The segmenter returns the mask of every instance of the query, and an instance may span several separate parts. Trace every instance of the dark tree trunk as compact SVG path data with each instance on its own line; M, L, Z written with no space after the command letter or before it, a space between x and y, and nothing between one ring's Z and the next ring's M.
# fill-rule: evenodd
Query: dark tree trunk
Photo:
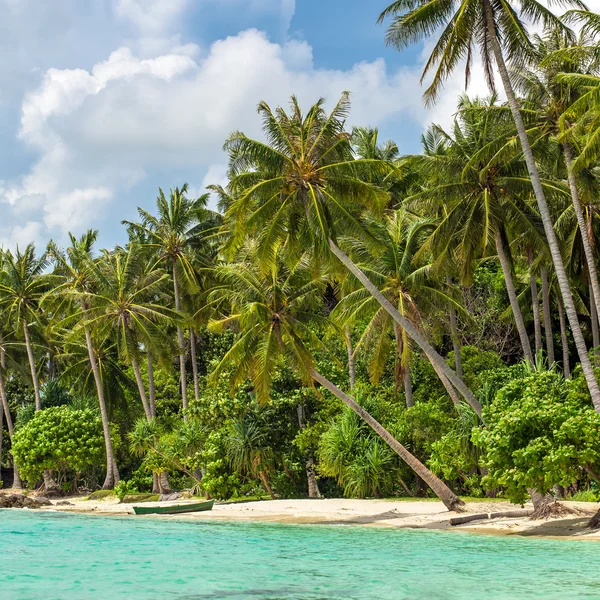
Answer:
M2 404L4 416L5 416L10 439L12 441L14 433L14 428L7 397L4 382L4 376L5 354L4 350L0 350L2 368L2 372L0 372L0 400ZM12 487L18 489L22 489L22 483L17 463L13 456L13 483Z
M271 497L271 499L275 499L276 497L270 485L267 475L263 470L259 471L259 476L264 487Z
M592 340L594 361L594 365L598 368L600 361L599 359L600 335L598 324L598 316L596 310L596 306L593 287L589 286L589 293L590 299L589 308L592 333Z

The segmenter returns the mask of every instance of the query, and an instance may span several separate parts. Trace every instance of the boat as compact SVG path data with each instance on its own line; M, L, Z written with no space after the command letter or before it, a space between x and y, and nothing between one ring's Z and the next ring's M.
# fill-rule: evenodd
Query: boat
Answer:
M137 515L162 514L179 514L204 511L208 511L212 509L215 500L203 501L205 502L162 506L133 506L134 513Z

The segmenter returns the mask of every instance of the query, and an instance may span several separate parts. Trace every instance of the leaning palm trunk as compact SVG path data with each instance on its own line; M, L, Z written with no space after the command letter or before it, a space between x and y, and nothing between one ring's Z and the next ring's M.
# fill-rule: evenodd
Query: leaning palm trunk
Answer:
M565 317L560 293L557 297L557 301L559 317L561 340L563 360L563 374L566 379L570 378L569 352Z
M535 273L530 268L530 285L532 300L532 310L534 322L535 348L536 356L537 356L542 348L542 338L541 323L539 307L539 300L537 284L537 279Z
M312 368L309 373L313 379L328 390L339 399L371 427L405 463L422 479L426 482L449 510L454 511L462 511L463 501L401 444L375 419L352 398L346 394L325 377Z
M533 356L522 313L518 301L510 266L500 231L496 231L495 238L496 249L500 262L514 319L525 358L532 364L534 363Z
M6 419L7 427L11 441L12 441L14 433L14 428L6 393L3 373L0 373L0 399ZM13 488L22 489L22 483L16 460L13 457ZM2 352L2 364L4 364L4 349Z
M540 271L542 283L542 298L544 321L544 328L548 361L549 366L553 365L555 361L554 345L551 321L551 313L548 277L546 268L542 266Z
M271 498L271 499L275 499L276 497L271 487L266 473L262 470L260 470L258 474L265 489L269 494Z
M180 383L182 398L182 404L184 412L184 420L187 420L187 416L186 412L188 407L187 392L186 370L185 363L185 348L183 331L179 323L177 326L177 336L179 351L180 375ZM181 303L176 261L173 260L172 269L173 267L173 279L175 303L176 312L180 313Z
M460 342L458 332L456 311L452 304L449 308L450 325L451 335L455 360L455 368L457 376L462 379L463 375L462 365L460 351ZM450 287L453 285L452 280L448 275L445 280Z
M198 369L196 359L196 337L194 331L194 329L190 327L189 331L190 339L190 353L191 357L194 387L195 399L198 403L200 398L199 385Z
M333 241L329 239L329 246L333 253L390 315L406 332L424 352L432 363L435 364L481 418L482 414L482 408L480 404L464 383L429 343L425 338L409 320L404 317L370 280L362 271Z
M42 410L39 381L30 338L27 321L24 318L23 323L23 327L26 347L30 368L34 390L35 396L35 408L36 412Z
M567 169L568 179L572 202L576 216L581 237L589 276L589 283L594 295L596 319L596 327L598 324L598 316L600 313L600 286L597 273L594 254L588 231L588 226L581 205L575 177L572 168L572 154L570 146L567 142L563 142L562 145Z
M105 400L103 387L96 355L93 347L91 333L86 326L85 332L88 354L96 386L103 428L103 432L105 444L107 467L107 471L105 480L102 489L111 489L119 482L120 478L114 455L110 432L110 425Z
M576 309L570 289L569 282L557 237L553 227L553 223L525 126L503 56L497 34L492 7L489 0L483 0L488 37L503 84L509 105L517 130L547 239L557 279L579 358L589 391L596 411L600 412L600 390L581 330Z
M404 343L402 331L400 327L397 323L394 323L394 331L396 343L395 372L396 386L396 393L398 390L401 378L403 380L406 406L408 408L412 407L414 404L412 389L412 383L409 364L402 365L402 358L404 347Z

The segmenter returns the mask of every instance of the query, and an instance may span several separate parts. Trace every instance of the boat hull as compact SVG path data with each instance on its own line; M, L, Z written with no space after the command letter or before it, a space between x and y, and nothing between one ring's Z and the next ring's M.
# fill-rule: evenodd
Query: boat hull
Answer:
M180 514L204 511L208 511L212 509L215 500L210 500L202 503L186 504L166 506L133 506L134 513L137 515L160 514Z

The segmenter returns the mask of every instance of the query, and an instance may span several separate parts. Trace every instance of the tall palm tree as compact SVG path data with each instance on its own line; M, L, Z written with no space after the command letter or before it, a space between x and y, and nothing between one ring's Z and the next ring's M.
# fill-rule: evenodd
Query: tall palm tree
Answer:
M350 134L343 130L350 106L348 94L344 93L332 111L327 115L322 98L303 115L296 98L292 97L290 114L280 107L274 113L264 101L259 104L258 110L262 117L266 141L262 142L250 138L241 132L232 133L224 146L230 157L228 200L225 222L228 227L228 239L225 249L230 255L240 246L249 234L256 234L258 243L258 257L266 268L272 263L276 249L283 243L290 256L297 256L308 247L314 247L320 262L328 261L333 254L378 301L477 412L481 414L479 402L418 329L413 326L339 247L336 240L340 232L369 242L370 237L363 221L365 208L376 214L389 202L389 194L376 183L378 173L389 173L393 170L391 164L378 159L355 159Z
M415 261L415 255L434 226L431 221L409 219L403 210L397 210L384 217L383 223L371 223L370 230L383 250L374 256L367 245L360 240L340 238L340 243L359 267L378 287L388 300L394 304L403 316L420 329L423 315L445 309L450 306L461 311L460 303L431 277L431 265L423 261ZM333 314L345 322L368 318L368 322L356 349L371 347L369 369L372 381L376 383L382 375L392 347L394 348L396 389L404 385L406 405L413 406L412 387L409 364L411 353L411 345L406 333L362 286L346 295L336 307Z
M212 380L216 380L227 371L233 387L250 377L258 400L263 402L268 401L274 375L278 366L285 361L306 385L320 384L350 408L363 420L427 483L450 510L459 510L463 503L447 486L434 475L363 408L317 370L311 347L327 353L327 349L310 326L325 327L327 323L314 309L322 294L324 279L322 275L315 278L309 257L305 254L293 265L282 257L279 249L273 249L275 255L268 270L263 268L259 247L246 247L246 255L242 261L216 268L216 275L222 283L211 292L211 300L226 312L221 319L211 321L209 327L218 331L235 325L241 331L237 340L215 368L211 375Z
M422 189L406 199L407 204L427 214L441 206L442 217L429 242L439 262L447 255L457 256L462 265L461 273L464 281L470 283L475 262L482 257L497 254L505 281L511 308L525 358L533 365L533 355L514 280L510 247L511 234L515 230L539 246L543 244L543 233L538 224L539 219L526 202L529 190L526 169L520 156L513 153L511 141L515 131L509 116L497 103L494 95L488 100L460 98L458 114L450 133L435 125L436 133L445 140L446 151L442 153L418 155L411 159L425 175ZM543 185L552 192L556 191L556 183L544 180Z
M484 73L490 89L494 88L494 62L498 70L515 125L543 225L564 305L588 388L596 410L600 412L600 390L581 329L561 251L532 147L507 65L518 66L528 60L535 60L535 51L520 13L535 23L541 23L547 28L569 31L561 21L546 7L535 0L520 0L517 5L520 10L513 3L490 0L454 0L444 3L432 3L428 0L397 0L388 6L379 17L380 22L391 16L386 35L387 42L399 49L430 36L432 32L440 30L440 34L423 72L423 77L435 69L432 82L425 92L425 100L429 103L435 101L444 82L462 60L466 59L466 80L468 84L475 48L479 50L483 63ZM566 0L560 4L585 9L585 5L578 0Z
M192 258L192 249L196 260L202 260L203 242L213 239L219 222L218 215L206 208L209 196L205 194L196 199L187 198L188 187L186 183L180 188L171 189L168 200L161 188L157 198L157 217L138 207L141 223L123 222L128 225L131 235L143 241L142 243L156 252L157 259L171 272L176 312L181 314L182 288L194 289L197 284ZM188 405L186 369L185 360L186 356L184 335L182 325L177 323L177 337L179 349L180 377L180 385L184 415Z
M179 320L178 313L156 302L157 297L164 297L162 288L168 279L168 274L162 269L147 269L147 261L136 244L129 244L127 249L118 249L111 253L105 251L101 259L94 264L95 279L97 283L94 291L86 294L83 298L89 307L85 315L84 326L94 329L108 330L110 337L115 338L121 360L132 366L144 412L148 420L152 419L153 415L144 384L140 365L141 353L141 346L151 347L161 342L164 329L160 327Z
M571 36L560 30L554 29L546 33L544 37L534 36L536 59L535 65L514 70L511 74L517 88L524 96L526 100L525 107L536 114L539 123L538 128L546 136L561 137L563 121L563 116L580 96L584 93L585 88L575 82L572 86L563 74L600 76L600 66L595 46L583 37L576 41ZM563 136L560 143L565 164L572 204L571 208L575 215L585 259L589 273L589 281L596 306L596 310L600 312L600 285L597 273L592 241L589 236L589 227L581 200L581 181L577 180L578 173L573 169L574 157L573 153L578 140L571 135Z
M34 244L29 244L22 253L18 247L14 254L9 251L5 252L3 258L3 268L0 274L0 307L4 308L16 331L21 331L25 342L35 397L35 411L41 410L40 383L32 344L30 328L39 323L40 307L40 301L49 288L51 277L44 273L47 263L46 256L36 257Z
M54 274L57 278L58 284L47 297L48 302L56 301L59 306L54 306L54 311L59 314L64 313L70 321L81 317L85 320L86 312L90 308L89 297L97 284L93 253L93 247L97 237L97 231L89 230L77 238L69 232L70 245L64 253L53 241L48 245L48 253L55 265ZM86 344L87 362L92 370L102 420L107 464L106 475L102 489L111 489L119 482L120 478L112 443L102 370L90 327L85 324L83 326Z

